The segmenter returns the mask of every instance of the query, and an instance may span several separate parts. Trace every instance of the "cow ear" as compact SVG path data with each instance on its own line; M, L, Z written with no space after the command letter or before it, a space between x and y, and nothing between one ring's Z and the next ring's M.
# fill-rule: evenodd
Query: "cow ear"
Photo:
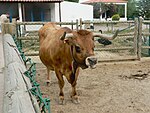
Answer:
M75 45L74 40L73 42L72 38L66 38L63 40L65 44L66 43L69 45Z
M64 33L60 38L60 40L64 40L66 36L66 32L64 32Z
M60 38L60 40L64 41L64 43L71 44L72 43L71 39L72 41L73 34L72 33L68 33L64 32L64 33Z

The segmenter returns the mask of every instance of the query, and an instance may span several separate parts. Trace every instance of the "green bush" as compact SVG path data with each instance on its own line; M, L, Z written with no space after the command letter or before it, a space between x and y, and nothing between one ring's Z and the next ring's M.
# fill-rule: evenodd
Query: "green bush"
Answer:
M119 14L116 14L112 16L112 21L119 21L120 17Z

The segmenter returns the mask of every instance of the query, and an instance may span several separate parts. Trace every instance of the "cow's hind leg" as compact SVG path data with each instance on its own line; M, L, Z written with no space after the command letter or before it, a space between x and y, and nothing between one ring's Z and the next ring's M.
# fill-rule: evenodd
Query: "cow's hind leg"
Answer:
M46 79L47 86L49 86L51 81L50 80L50 70L47 66L47 81Z
M59 71L55 71L56 73L57 79L58 77L58 82L60 90L59 97L59 104L62 104L63 106L64 102L64 91L63 93L64 81L63 76Z

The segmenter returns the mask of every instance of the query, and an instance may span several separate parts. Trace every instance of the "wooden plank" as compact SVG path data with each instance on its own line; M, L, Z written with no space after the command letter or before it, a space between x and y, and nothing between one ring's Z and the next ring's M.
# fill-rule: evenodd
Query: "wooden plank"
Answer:
M144 20L143 23L146 24L150 24L150 20Z
M35 111L29 95L28 90L25 83L23 77L21 77L25 75L22 75L24 72L26 70L24 65L17 62L12 62L14 63L8 64L8 66L4 69L6 70L5 75L5 97L4 99L5 103L4 107L5 111L5 113L35 113ZM30 88L31 88L31 84L30 87L28 86ZM9 103L14 103L12 104ZM28 80L29 82L29 79Z
M98 51L104 51L117 50L131 50L135 48L131 47L115 47L111 48L113 47L109 48L111 47L108 47L104 48L96 48L93 50ZM38 56L39 54L39 52L37 51L35 52L26 52L25 55L28 56Z
M26 51L25 56L38 56L39 54L39 52L37 51L35 52L30 53L32 52L27 52Z
M86 21L82 21L82 24L108 24L121 23L134 23L134 21L95 21L97 20L93 21L88 21L84 20Z
M0 34L0 113L3 113L3 108L4 100L3 102L4 98L4 59L3 46L2 34Z
M28 91L32 88L32 86L28 77L27 77L23 74L26 70L27 71L25 66L21 58L20 59L20 55L18 52L15 44L11 36L11 35L6 34L8 35L4 35L4 46L5 64L5 83L4 108L4 113L41 113L40 112L39 108L37 108L37 101L32 101L35 100L35 97L31 95ZM37 109L36 112L35 111L35 109Z
M140 61L141 57L141 53L142 41L142 26L143 18L141 16L139 19L139 29L138 30L139 34L137 35L139 35L138 40L138 58Z
M17 37L17 39L24 40L39 40L39 36L23 36L21 37Z
M150 46L142 46L142 49L150 49Z
M117 50L130 50L134 48L132 47L110 47L112 48L108 47L106 48L95 48L95 51L104 51Z
M98 62L113 62L126 61L131 61L138 60L137 57L132 56L134 57L122 58L110 59L104 59L100 60L102 59L98 60Z
M143 36L150 36L150 33L142 33Z
M20 64L24 64L24 63L17 48L15 43L14 42L12 37L10 36L12 35L7 34L5 35L4 36L4 47L5 55L4 53L5 59L5 65L7 66L9 63L14 62L19 62Z
M133 44L134 48L134 52L137 56L137 48L138 50L137 45L138 40L137 42L138 34L138 18L135 18L135 22L134 35L134 46Z
M78 19L76 19L76 30L78 30Z
M134 33L128 33L124 34L118 34L119 37L124 36L134 36Z
M17 25L43 25L49 22L17 22ZM55 23L61 25L59 24L64 25L73 25L71 24L76 25L76 22L53 22Z
M25 90L26 88L26 86L24 84L24 80L22 78L22 74L21 76L20 71L24 72L22 71L25 70L25 66L22 64L15 62L11 62L13 63L8 64L6 68L7 72L6 80L7 82L6 86L5 91L8 92L16 88L18 89L22 89Z
M24 40L39 40L39 36L20 36L22 37L17 37L17 39ZM122 37L124 36L126 38L133 38L134 34L120 34L117 36ZM105 35L105 34L104 33L104 35Z
M82 25L84 24L82 20L82 19L81 17L79 21L80 29L82 29Z

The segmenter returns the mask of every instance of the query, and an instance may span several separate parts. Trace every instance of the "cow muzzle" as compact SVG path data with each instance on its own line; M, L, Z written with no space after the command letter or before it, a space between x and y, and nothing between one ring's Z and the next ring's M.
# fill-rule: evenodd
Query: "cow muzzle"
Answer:
M98 59L94 56L89 56L91 57L87 57L86 60L86 65L92 69L96 68L97 60Z

